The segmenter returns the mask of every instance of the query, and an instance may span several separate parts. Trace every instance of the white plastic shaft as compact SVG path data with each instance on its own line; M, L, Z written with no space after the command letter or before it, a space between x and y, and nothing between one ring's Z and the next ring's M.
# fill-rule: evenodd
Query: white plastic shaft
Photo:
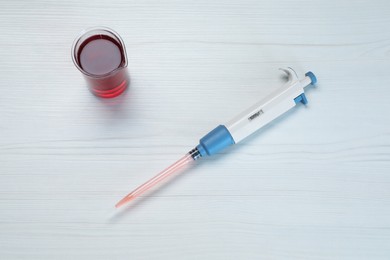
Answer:
M294 70L287 68L288 69L281 69L286 72L289 79L285 85L267 97L252 106L238 115L226 124L225 125L236 143L239 142L284 113L293 108L297 103L293 100L305 92L303 88L312 83L311 78L307 76L303 79L299 80Z

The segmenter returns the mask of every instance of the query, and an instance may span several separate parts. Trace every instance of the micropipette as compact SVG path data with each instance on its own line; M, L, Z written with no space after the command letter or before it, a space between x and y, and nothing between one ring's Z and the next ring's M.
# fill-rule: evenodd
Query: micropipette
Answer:
M290 67L282 70L288 75L288 82L282 87L272 94L252 106L238 115L226 124L218 126L202 138L200 140L198 145L179 160L139 187L126 196L115 205L117 208L136 198L168 177L188 166L191 163L203 157L215 154L234 144L238 143L264 126L300 103L307 104L307 100L305 95L304 88L310 84L314 85L317 81L315 76L311 71L307 72L302 80L299 79L295 71Z

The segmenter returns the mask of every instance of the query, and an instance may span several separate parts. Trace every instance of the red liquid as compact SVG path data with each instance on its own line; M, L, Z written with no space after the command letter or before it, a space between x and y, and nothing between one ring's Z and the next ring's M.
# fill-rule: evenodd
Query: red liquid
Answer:
M123 50L124 46L114 39L105 35L94 35L83 42L80 46L77 56L77 61L82 70L88 74L85 76L88 82L91 92L99 97L112 98L121 94L128 86L129 80L126 67L125 68L126 60L125 55Z

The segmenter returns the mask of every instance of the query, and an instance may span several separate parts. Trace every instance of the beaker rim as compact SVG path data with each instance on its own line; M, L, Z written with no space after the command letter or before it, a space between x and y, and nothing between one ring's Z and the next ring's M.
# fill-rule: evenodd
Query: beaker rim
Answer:
M103 78L111 75L121 70L126 68L128 64L127 54L124 42L118 33L114 30L108 27L104 26L96 26L92 27L89 27L81 31L75 39L72 44L71 51L72 60L74 64L80 72L89 77L98 78ZM78 48L78 44L80 44L90 37L94 35L93 33L99 34L98 31L102 32L102 31L107 33L107 36L114 38L114 40L118 41L119 46L121 49L121 53L123 53L124 62L120 64L117 68L107 73L101 74L96 74L90 73L86 71L82 68L78 59Z

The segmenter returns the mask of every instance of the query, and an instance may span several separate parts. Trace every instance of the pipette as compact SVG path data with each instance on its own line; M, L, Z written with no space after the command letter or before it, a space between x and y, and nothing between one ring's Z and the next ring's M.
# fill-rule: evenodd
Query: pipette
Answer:
M304 88L310 84L314 85L317 81L315 75L310 71L306 73L304 78L300 80L295 71L289 67L285 69L281 69L288 75L288 82L282 87L264 99L258 102L246 110L239 114L225 125L220 125L201 138L198 145L183 157L148 181L137 188L126 196L115 205L117 208L131 201L175 173L184 169L191 163L203 157L215 154L234 144L238 143L264 126L300 103L307 104L307 100L305 95Z

